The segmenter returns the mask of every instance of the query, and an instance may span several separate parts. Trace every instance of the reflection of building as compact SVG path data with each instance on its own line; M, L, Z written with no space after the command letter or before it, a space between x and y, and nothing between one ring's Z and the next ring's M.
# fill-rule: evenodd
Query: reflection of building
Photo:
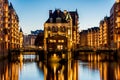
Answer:
M7 56L8 54L8 49L19 48L21 44L22 47L22 41L20 44L20 38L24 37L23 36L20 36L24 33L20 32L19 25L19 20L18 16L11 3L10 2L10 6L8 0L0 0L0 54L1 52L0 56L2 55Z
M44 80L78 80L78 61L70 61L66 64L62 64L64 65L57 63L45 64L41 62L39 62L39 67L43 70L44 74Z
M8 62L6 61L2 61L4 62L0 63L1 67L0 65L0 80L19 80L19 65L15 63L8 64Z
M53 13L51 9L49 12L49 17L47 21L45 22L44 27L44 49L45 51L51 49L49 50L53 49L53 45L54 47L54 48L59 50L64 49L68 49L70 50L72 48L76 48L77 46L77 42L80 42L76 40L78 39L78 15L77 10L75 11L66 11L65 9L63 13L60 9L56 9Z

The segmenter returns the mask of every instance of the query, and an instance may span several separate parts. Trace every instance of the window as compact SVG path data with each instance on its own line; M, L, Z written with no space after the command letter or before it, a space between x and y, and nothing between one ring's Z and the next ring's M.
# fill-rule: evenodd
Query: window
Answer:
M63 31L66 31L66 29L64 25L63 27Z
M54 22L53 21L53 18L50 18L50 23Z
M50 26L48 26L48 31L50 31Z
M57 49L60 50L64 49L63 48L63 45L57 45Z
M54 40L50 39L50 43L56 43L56 40Z
M55 31L55 27L53 25L52 30L53 31Z
M64 43L64 40L58 40L59 43Z
M70 29L68 29L68 35L70 35Z
M61 32L65 32L66 30L65 26L62 27L61 25L60 30Z
M57 17L56 20L57 23L60 23L61 22L61 18L59 17Z
M53 26L52 29L53 32L57 32L58 31L58 27L56 26L57 27Z

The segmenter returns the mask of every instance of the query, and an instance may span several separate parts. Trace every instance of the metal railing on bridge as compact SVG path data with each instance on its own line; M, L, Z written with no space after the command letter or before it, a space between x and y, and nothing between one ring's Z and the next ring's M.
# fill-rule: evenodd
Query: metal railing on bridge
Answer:
M39 52L44 50L37 47L31 48L33 47L25 47L21 48L17 48L8 50L11 52Z
M77 52L113 52L118 50L115 48L95 48L91 47L93 48L89 47L82 47L78 48L74 51Z

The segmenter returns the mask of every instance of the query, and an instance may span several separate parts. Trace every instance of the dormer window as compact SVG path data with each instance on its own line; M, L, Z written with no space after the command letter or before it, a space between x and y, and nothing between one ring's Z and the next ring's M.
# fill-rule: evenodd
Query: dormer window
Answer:
M53 21L53 18L50 18L50 23L54 22Z
M56 23L60 23L61 22L61 18L59 17L56 18Z

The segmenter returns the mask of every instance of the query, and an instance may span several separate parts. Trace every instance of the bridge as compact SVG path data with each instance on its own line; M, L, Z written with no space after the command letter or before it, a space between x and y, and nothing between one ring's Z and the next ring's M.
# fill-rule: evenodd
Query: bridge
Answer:
M87 49L83 48L78 48L80 49L76 49L74 52L74 57L77 58L75 57L85 60L93 61L94 59L95 61L98 60L103 60L101 61L106 60L116 60L118 57L118 50L113 48L108 48L110 49L106 48L93 49L95 48L91 49L93 48L85 48Z
M101 48L102 49L98 48L100 49L88 48L81 48L83 47L73 50L69 51L72 53L70 53L72 56L77 57L79 56L81 58L87 58L88 60L89 56L91 59L92 55L93 57L94 55L96 60L96 57L101 56L98 58L101 58L103 60L104 59L117 58L118 54L117 50L115 49L110 48L112 49L103 48L105 49ZM68 50L59 50L61 51L57 50L52 51L54 50L50 51L47 52L50 54L44 54L44 50L37 47L32 48L30 47L23 47L25 48L12 49L10 50L11 54L12 55L16 54L17 51L19 55L19 52L21 54L22 53L24 55L34 55L39 56L42 60L43 58L46 59L49 57L54 55L54 53L58 54L56 55L62 58L65 54L66 56L69 55L69 54Z
M74 52L114 52L118 50L115 48L91 48L85 47L81 47L76 49L75 48Z
M24 47L22 48L11 49L8 51L13 52L43 52L44 50L37 47L31 48L33 47Z

